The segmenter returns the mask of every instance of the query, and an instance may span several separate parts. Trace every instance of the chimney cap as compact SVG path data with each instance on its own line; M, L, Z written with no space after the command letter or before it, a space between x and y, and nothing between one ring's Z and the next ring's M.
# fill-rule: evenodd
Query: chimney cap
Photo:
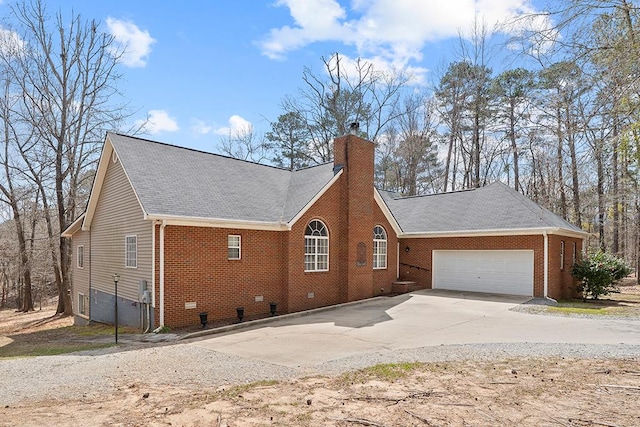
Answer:
M352 122L349 126L349 133L353 135L356 135L359 129L359 122Z

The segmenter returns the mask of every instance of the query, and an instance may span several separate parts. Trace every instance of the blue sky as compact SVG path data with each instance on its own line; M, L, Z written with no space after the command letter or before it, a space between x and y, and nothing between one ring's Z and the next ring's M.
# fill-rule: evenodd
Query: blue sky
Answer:
M165 1L133 0L88 1L45 0L50 13L60 10L67 16L72 9L87 19L100 20L103 31L113 34L120 43L127 46L127 54L120 69L124 77L119 86L134 113L130 124L149 117L146 137L177 145L215 152L222 137L251 125L256 135L264 134L281 113L280 102L285 95L294 95L302 83L301 77L304 65L321 74L321 57L336 52L353 59L359 57L370 60L379 68L392 67L408 68L414 74L416 86L426 86L434 77L434 70L444 62L456 59L451 47L457 43L458 34L471 28L476 15L490 26L523 13L535 11L536 7L527 0L254 0ZM542 19L531 24L538 27L549 24Z

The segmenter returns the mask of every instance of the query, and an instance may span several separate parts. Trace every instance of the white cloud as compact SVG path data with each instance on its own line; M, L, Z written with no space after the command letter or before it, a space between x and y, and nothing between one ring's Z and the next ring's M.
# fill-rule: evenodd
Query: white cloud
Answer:
M152 134L157 134L161 132L174 132L180 130L177 121L164 110L150 110L146 120L137 120L135 123L136 127L140 127L142 130Z
M131 67L142 67L146 66L146 60L151 51L151 45L157 41L150 36L149 32L145 30L141 30L132 22L120 20L108 17L106 22L109 32L122 47L124 53L121 58L124 65Z
M228 121L228 126L221 127L214 130L215 134L229 137L234 138L242 136L253 131L253 126L250 122L238 115L232 115Z
M357 48L359 56L377 58L379 62L387 62L396 66L404 66L411 61L422 59L422 50L425 44L458 36L464 30L472 27L474 20L484 21L490 29L519 15L535 11L526 0L449 0L435 1L413 0L353 0L349 11L336 0L279 0L275 6L287 6L294 21L293 25L272 29L264 40L259 43L263 54L274 59L282 58L289 52L315 42L337 41ZM548 25L548 21L537 21L535 25ZM513 27L502 31L522 31Z
M213 126L202 120L198 119L192 119L190 129L191 133L196 136L201 136L206 135L210 133L214 130Z

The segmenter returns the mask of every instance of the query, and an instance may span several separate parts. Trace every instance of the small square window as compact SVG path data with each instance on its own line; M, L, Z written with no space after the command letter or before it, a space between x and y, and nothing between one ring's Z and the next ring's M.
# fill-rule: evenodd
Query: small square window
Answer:
M125 267L133 268L137 268L137 238L136 234L131 236L125 236Z
M228 235L228 260L237 260L241 259L241 235Z
M79 245L78 247L77 245L77 252L76 256L77 260L77 267L80 268L84 268L84 247L83 245Z

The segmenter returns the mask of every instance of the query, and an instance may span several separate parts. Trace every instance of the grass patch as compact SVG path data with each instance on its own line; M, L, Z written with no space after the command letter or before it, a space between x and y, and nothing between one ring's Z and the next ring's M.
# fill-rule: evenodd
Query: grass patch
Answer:
M553 313L574 314L604 315L609 314L609 312L603 307L599 308L589 307L561 306L552 306L547 308L548 311Z
M264 387L273 386L279 384L279 381L273 380L262 380L242 385L234 386L219 393L220 397L232 398L237 397L247 392L259 387Z
M85 337L92 337L110 335L114 335L114 326L100 323L92 323L86 326L76 326L76 325L65 327L60 329L64 330L67 329L69 333L74 334L78 336ZM118 334L132 334L138 332L135 329L126 327L118 327Z
M341 375L340 380L348 383L365 382L372 380L378 380L391 382L400 379L407 377L410 373L422 367L425 364L417 362L402 362L404 363L380 364Z
M71 344L64 346L51 347L39 346L28 346L24 345L16 346L8 345L4 347L0 348L0 359L25 357L48 356L64 354L83 351L93 350L115 346L115 343L79 343L77 344Z

